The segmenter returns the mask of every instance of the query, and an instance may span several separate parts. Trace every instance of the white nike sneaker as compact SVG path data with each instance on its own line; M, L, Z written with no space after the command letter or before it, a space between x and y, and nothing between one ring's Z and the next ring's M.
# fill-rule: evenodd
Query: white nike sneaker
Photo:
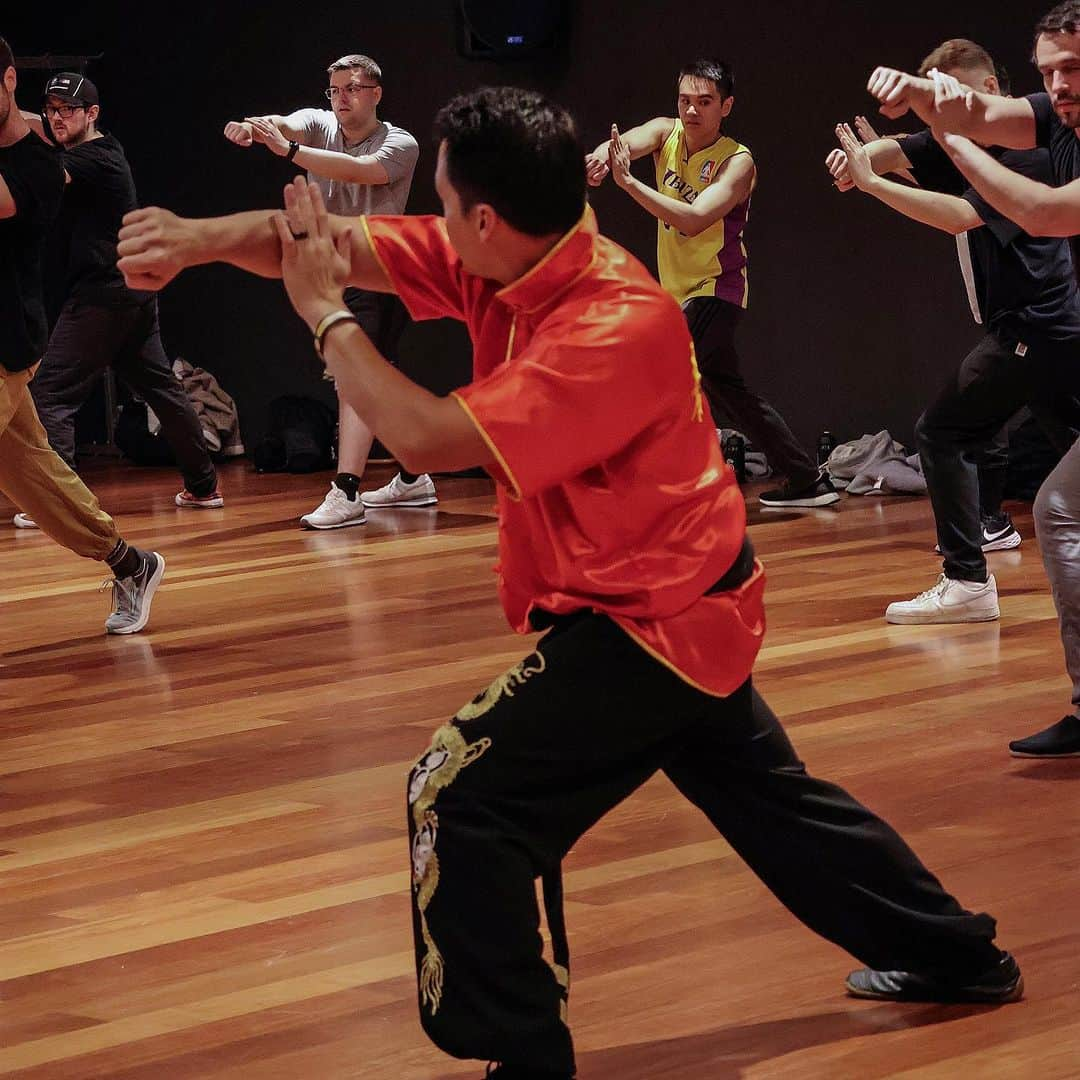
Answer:
M344 491L332 482L328 493L321 504L313 511L301 517L300 521L305 528L325 530L365 524L364 504L359 497L352 501Z
M12 520L15 527L22 529L39 529L38 525L29 515L22 512L18 512L14 516Z
M433 505L438 502L434 484L428 474L421 474L412 483L406 483L398 473L386 485L373 491L361 492L360 498L366 507L378 509L393 507L423 507Z
M981 583L950 579L942 574L934 586L910 600L894 602L888 605L885 616L887 622L895 624L932 624L977 622L997 620L1000 616L995 578L990 574L986 583Z

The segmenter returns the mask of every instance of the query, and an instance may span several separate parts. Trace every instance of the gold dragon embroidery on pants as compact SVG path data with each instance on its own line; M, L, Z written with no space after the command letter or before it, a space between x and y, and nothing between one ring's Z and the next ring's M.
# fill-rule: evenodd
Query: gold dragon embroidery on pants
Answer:
M534 676L543 672L546 668L546 661L542 653L536 651L499 676L483 691L459 710L455 719L459 722L468 722L476 719L490 711L503 697L513 697L516 689L520 688Z
M443 991L444 971L443 958L431 935L426 918L426 911L439 884L439 861L435 850L438 828L438 815L432 807L438 792L452 783L462 769L474 762L490 748L492 739L484 737L472 743L467 743L460 730L450 723L437 729L427 751L414 767L410 776L408 796L415 832L412 845L412 881L425 951L420 967L420 985L421 999L434 1016L440 1005Z

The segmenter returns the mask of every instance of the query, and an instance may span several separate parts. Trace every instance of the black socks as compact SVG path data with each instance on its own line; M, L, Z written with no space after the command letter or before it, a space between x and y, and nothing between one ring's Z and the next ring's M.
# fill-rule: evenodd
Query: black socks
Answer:
M345 493L349 500L355 502L358 496L359 485L361 481L359 476L351 473L338 473L334 480L334 484Z
M133 576L141 567L145 557L140 550L119 539L112 552L107 556L105 561L118 579Z

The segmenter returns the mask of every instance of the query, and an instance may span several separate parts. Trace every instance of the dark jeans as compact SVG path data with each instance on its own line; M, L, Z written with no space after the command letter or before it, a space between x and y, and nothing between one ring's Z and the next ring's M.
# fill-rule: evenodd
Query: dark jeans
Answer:
M977 454L992 445L1003 424L1021 407L1027 404L1063 454L1073 440L1065 420L1070 416L1067 395L1069 367L1077 364L1075 349L1030 344L1023 356L1017 355L1018 342L996 333L989 333L978 342L916 423L916 439L931 500L945 575L952 579L982 582L988 577L983 551Z
M744 313L742 309L726 301L707 297L688 300L683 307L693 341L703 389L717 426L722 426L725 419L764 453L773 471L786 477L793 488L803 488L818 477L818 466L798 442L782 417L770 404L747 387L741 373L739 356L734 343L734 333Z
M186 489L199 496L216 490L216 474L199 421L188 396L172 370L161 341L156 297L142 303L94 304L71 299L65 303L51 335L43 361L31 385L34 402L52 448L73 468L75 463L74 416L89 396L102 370L111 365L118 376L143 399L160 419L162 432L177 459Z
M874 968L910 970L962 979L997 963L994 919L964 910L892 829L840 788L809 776L776 718L748 681L726 699L710 696L689 686L604 616L584 613L559 620L531 654L496 681L441 728L410 774L408 790L414 925L422 1025L433 1041L453 1056L502 1061L569 1073L574 1052L565 1013L570 961L559 949L550 964L543 957L534 879L551 880L565 855L588 828L660 769L708 818L781 902L806 925ZM561 938L561 904L547 912L553 939Z

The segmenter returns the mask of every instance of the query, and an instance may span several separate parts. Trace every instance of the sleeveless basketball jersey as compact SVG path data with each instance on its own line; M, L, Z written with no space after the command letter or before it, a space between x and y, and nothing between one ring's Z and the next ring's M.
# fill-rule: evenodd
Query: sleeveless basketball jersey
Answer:
M749 196L724 217L696 236L687 236L662 221L658 221L657 259L660 282L681 304L694 297L716 297L745 308L748 300L747 253L742 238L749 211ZM691 205L707 187L727 160L739 153L749 153L748 148L723 134L713 143L688 157L683 124L677 118L671 133L656 155L656 179L658 191Z

